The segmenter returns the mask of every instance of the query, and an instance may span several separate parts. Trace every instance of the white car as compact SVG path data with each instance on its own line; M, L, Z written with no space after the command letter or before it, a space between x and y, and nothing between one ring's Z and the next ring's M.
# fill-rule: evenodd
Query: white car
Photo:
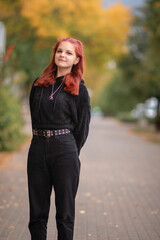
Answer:
M144 117L144 114L145 104L141 103L138 103L134 109L130 112L132 117L138 119L140 119Z
M154 97L147 99L145 102L144 115L146 118L153 119L155 118L157 114L157 110L158 102L157 98Z

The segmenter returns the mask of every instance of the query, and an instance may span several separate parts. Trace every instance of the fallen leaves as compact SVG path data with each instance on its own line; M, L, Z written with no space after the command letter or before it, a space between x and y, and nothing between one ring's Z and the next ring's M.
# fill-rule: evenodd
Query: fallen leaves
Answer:
M114 200L113 202L112 200L110 203L111 206L114 206L115 204Z
M14 229L15 227L12 225L7 228L11 229Z
M14 190L15 189L11 187L7 190L10 192L13 192Z
M139 204L138 202L134 202L133 204L136 208L137 206L138 208Z
M107 212L103 212L103 215L106 216L107 214Z
M91 193L90 192L86 192L85 195L86 197L90 197L91 195Z
M14 207L18 207L20 205L18 203L14 203L13 205Z
M81 214L85 214L85 210L80 210L79 213Z
M151 211L152 216L153 215L157 215L158 213L158 211Z
M108 191L107 196L112 196L112 194L113 193L109 192Z

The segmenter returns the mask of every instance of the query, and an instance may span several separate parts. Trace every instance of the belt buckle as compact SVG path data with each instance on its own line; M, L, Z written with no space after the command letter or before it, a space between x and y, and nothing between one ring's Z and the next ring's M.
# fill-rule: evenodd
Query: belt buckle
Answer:
M46 137L49 138L50 138L51 134L50 130L47 130L46 133Z
M33 129L33 135L37 135L36 136L38 135L37 130Z

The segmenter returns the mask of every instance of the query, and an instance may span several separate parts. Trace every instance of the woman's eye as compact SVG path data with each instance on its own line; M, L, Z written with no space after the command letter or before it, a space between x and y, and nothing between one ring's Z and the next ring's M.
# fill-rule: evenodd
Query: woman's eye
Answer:
M64 51L61 50L57 50L57 53L62 53ZM70 52L66 52L67 55L72 55L72 53Z

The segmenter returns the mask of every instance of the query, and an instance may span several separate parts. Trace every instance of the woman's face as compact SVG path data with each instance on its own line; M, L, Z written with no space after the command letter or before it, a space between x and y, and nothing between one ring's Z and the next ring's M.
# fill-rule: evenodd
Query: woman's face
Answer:
M79 58L76 55L74 45L67 41L64 41L60 43L55 54L55 64L58 66L56 67L63 69L61 68L69 69L67 70L71 71L73 65L78 63L79 62Z

